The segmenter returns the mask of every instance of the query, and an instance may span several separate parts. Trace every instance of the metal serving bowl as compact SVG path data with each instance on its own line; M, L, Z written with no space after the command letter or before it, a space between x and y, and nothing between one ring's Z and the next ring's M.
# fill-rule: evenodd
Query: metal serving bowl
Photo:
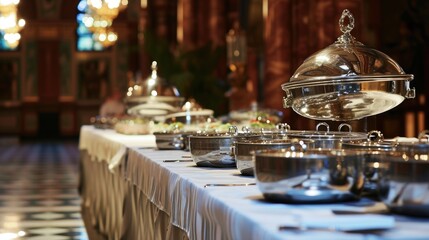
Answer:
M227 132L229 133L201 133L189 136L189 144L190 152L192 156L193 160L197 166L206 167L236 167L236 162L232 150L233 142L248 139L259 139L261 136L257 134L245 133L239 133L232 131Z
M378 167L380 168L379 173L379 189L380 197L384 203L388 206L391 211L401 214L425 217L429 217L429 143L421 141L412 143L403 143L399 144L396 151L387 152L373 156L379 161Z
M256 150L275 149L282 149L287 148L301 144L305 143L303 141L300 144L298 139L276 139L268 140L258 139L256 140L252 140L236 141L234 144L233 150L237 167L237 168L241 173L243 175L254 176L254 168L253 155ZM305 144L312 144L308 140Z
M397 143L390 141L384 141L384 137L382 133L381 132L376 130L371 130L373 131L368 132L366 141L351 141L343 143L342 146L345 149L355 149L365 151L389 151L394 150L397 145Z
M276 202L305 203L317 203L345 201L358 199L364 184L364 177L363 170L365 161L363 153L357 151L347 150L320 150L292 151L283 149L281 150L272 150L256 151L255 156L255 170L256 182L263 195L266 200Z
M379 195L378 186L380 170L380 164L377 155L389 151L396 151L397 143L389 141L384 141L383 134L379 131L374 130L369 132L366 141L353 141L342 143L342 149L351 149L363 151L365 152L365 166L364 170L365 178L365 182L362 195L368 197L379 200Z
M378 114L394 108L406 98L415 98L415 90L410 88L410 82L414 76L410 74L405 74L403 70L395 61L385 54L377 50L367 47L358 41L349 33L354 27L354 18L346 8L340 19L340 29L343 33L335 43L307 58L291 77L289 82L282 84L282 88L286 94L283 103L285 108L292 107L294 111L305 117L318 120L326 120L343 121L354 120ZM344 25L345 17L349 17L349 25Z
M161 150L182 150L189 151L189 136L193 134L195 134L195 132L191 132L171 131L167 131L165 132L155 132L153 133L156 139L156 144L158 149Z

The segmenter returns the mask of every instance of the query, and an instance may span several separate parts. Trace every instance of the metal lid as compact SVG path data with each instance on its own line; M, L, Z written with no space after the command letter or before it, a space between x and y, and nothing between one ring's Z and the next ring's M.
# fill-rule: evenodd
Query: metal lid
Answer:
M152 72L150 76L140 83L138 81L133 87L129 87L125 101L130 102L136 102L140 103L155 99L160 102L173 102L177 101L180 94L176 87L168 84L166 80L158 76L157 69L157 62L153 61L151 66ZM183 101L183 98L180 98L180 105Z
M313 84L312 85L332 83L339 81L370 81L379 80L383 81L388 79L409 80L413 80L413 75L405 73L401 67L391 58L387 55L375 49L366 46L354 38L350 33L354 27L354 19L349 10L345 9L339 21L340 29L344 34L338 38L336 42L324 49L308 57L300 67L296 71L290 79L290 83L287 83L288 86ZM347 16L350 24L344 25L344 21Z
M376 130L373 130L368 133L366 141L352 141L343 143L342 146L344 148L351 148L364 150L377 151L385 151L394 150L397 144L393 142L384 141L384 137L382 133L381 132Z
M292 130L285 132L288 137L303 139L322 140L340 140L344 141L359 140L363 140L367 138L367 134L360 132L351 132L352 129L350 125L344 123L340 124L337 131L330 131L329 125L325 122L321 122L316 125L316 131L298 130ZM326 131L321 131L319 127L324 126L326 129ZM347 132L342 130L343 127L346 127L350 130Z
M398 105L406 98L415 98L415 89L410 87L409 82L414 79L412 74L406 74L396 61L385 54L375 49L370 48L355 39L350 33L354 26L354 19L351 13L345 8L339 21L340 28L343 33L336 42L308 57L292 76L289 82L282 84L282 88L288 96L284 98L284 107L292 107L294 111L305 117L318 120L328 120L343 121L354 120L384 112ZM346 26L344 22L347 17L349 22Z
M128 108L127 113L131 115L143 116L152 118L160 116L164 116L173 112L177 112L181 106L184 98L180 96L179 92L176 87L168 84L166 80L158 76L157 69L157 61L152 61L152 73L148 78L141 82L137 82L133 87L129 87L125 101Z

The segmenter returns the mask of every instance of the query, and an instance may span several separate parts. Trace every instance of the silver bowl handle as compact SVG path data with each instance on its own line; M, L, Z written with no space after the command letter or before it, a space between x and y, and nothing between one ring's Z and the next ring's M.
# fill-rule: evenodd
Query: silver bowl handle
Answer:
M351 125L346 123L343 123L338 126L338 131L340 131L341 132L343 127L347 127L349 131L347 132L351 132L352 130L352 126Z
M380 133L382 132L377 130L373 130L369 132L368 132L367 136L367 140L370 142L380 142L384 140L384 137L382 133Z
M288 108L292 107L293 98L289 95L287 97L283 97L283 106L284 108Z
M410 88L408 89L407 89L405 94L405 98L411 99L415 98L416 94L415 93L415 88Z
M283 131L287 132L287 131L291 130L291 128L289 124L285 123L279 123L276 125L276 129L283 132Z
M230 126L228 129L228 134L232 135L236 135L238 133L238 129L237 126Z
M330 130L330 129L329 125L325 122L320 122L322 123L318 123L316 126L316 131L321 131L319 130L320 126L322 126L326 127L326 132L329 132Z
M247 126L243 126L242 129L243 132L247 134L250 133L250 128Z

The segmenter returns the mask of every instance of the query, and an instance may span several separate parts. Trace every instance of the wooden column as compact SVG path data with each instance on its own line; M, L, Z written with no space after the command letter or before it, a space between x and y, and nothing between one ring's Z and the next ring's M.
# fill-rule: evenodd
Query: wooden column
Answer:
M226 31L227 33L226 24L226 10L225 1L213 0L209 0L209 10L210 8L208 23L208 28L209 40L212 44L214 48L215 47L225 46L226 42ZM222 54L221 58L218 63L215 74L220 79L226 79L227 71L226 54Z
M214 0L209 0L209 7L210 11L209 15L208 34L210 36L210 40L214 45L215 46L220 46L225 45L226 33L227 32L226 27L226 14L225 3L224 1Z
M57 103L59 98L60 81L59 48L59 40L44 40L42 41L38 41L38 82L39 84L38 89L39 101L42 103Z
M139 17L137 39L138 37L139 55L139 72L140 70L142 76L148 76L150 73L150 65L151 65L150 61L151 61L149 56L148 55L144 50L144 40L145 42L144 35L145 31L147 31L149 27L149 17L148 13L147 6L140 6ZM135 80L133 75L131 73L128 80L130 81Z
M195 0L180 0L179 2L179 6L177 7L181 7L183 12L182 21L183 36L182 37L182 46L186 49L194 49L197 43L197 29L196 27L197 23L197 19L195 15L197 6Z
M205 44L210 40L209 36L209 31L208 22L210 9L207 6L207 5L206 1L197 1L197 11L193 13L197 16L194 17L197 19L197 46L201 46Z
M283 109L282 101L284 93L280 85L286 82L292 73L291 65L292 59L292 43L291 39L292 34L291 21L291 0L268 0L268 14L265 23L265 73L263 97L265 107L279 110ZM285 119L287 122L290 115L290 110L285 110Z

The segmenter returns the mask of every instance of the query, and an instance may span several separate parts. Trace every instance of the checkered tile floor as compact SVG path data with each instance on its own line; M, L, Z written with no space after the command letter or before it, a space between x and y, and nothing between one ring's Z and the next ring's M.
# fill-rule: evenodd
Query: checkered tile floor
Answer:
M18 239L37 240L59 240L64 239L83 240L88 239L80 213L80 199L77 191L79 154L76 143L23 143L17 144L0 145L0 240Z

